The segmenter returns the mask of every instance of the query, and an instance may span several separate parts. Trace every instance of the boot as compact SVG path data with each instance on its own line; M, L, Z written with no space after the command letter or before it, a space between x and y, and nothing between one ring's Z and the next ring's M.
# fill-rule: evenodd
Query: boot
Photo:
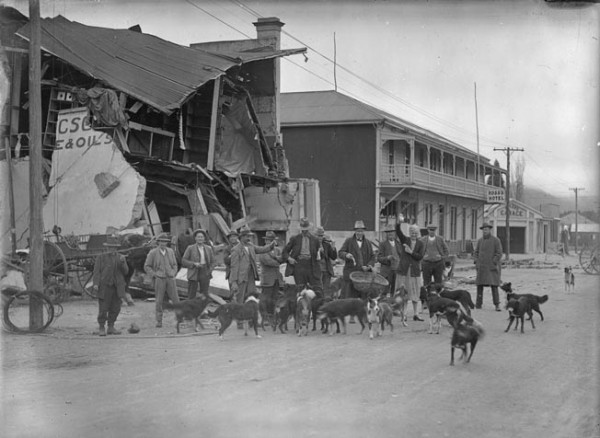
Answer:
M425 321L417 315L414 315L413 318L414 321Z
M106 330L104 325L99 325L99 336L106 336Z
M109 335L120 335L121 333L121 331L116 330L114 327L114 325L109 325L106 333Z

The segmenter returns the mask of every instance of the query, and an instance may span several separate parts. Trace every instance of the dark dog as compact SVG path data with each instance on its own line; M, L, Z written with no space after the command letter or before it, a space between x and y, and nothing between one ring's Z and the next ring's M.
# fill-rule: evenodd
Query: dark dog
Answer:
M259 300L253 295L248 298L244 304L234 303L229 303L219 306L214 313L207 313L212 317L217 317L220 324L219 333L219 338L223 341L223 335L226 330L231 324L235 320L243 323L245 336L248 336L248 324L252 324L256 337L261 338L257 331L259 316L259 309L258 311Z
M532 294L517 294L513 292L512 288L512 284L509 282L501 285L500 288L506 292L506 298L508 302L512 299L517 300L522 297L526 297L528 301L532 310L536 312L540 315L542 321L544 321L544 317L541 311L539 306L544 303L548 300L548 295L539 296Z
M478 341L483 338L484 332L483 327L476 321L474 319L472 324L458 324L454 329L451 341L451 358L450 365L454 366L454 352L455 348L461 349L462 353L459 359L460 360L464 358L464 364L469 363ZM470 347L470 353L469 350L469 345Z
M391 299L387 299L381 302L386 302L392 306L393 314L400 317L401 323L404 327L408 327L407 320L407 314L409 301L408 296L408 292L404 286L400 284L400 286L395 292Z
M441 319L445 316L448 320L448 315L463 313L461 314L466 315L468 314L460 302L447 298L440 297L432 287L428 287L427 302L429 313L429 334L433 334L433 319L435 316L437 327L436 333L439 334L441 323Z
M177 320L176 328L178 335L180 332L180 325L184 320L193 321L195 322L195 331L199 331L197 329L198 325L203 329L205 328L200 321L199 318L211 301L211 299L203 295L194 299L171 304L172 303L164 303L164 308L173 310Z
M393 322L392 324L393 313L391 305L386 302L379 302L379 298L369 298L366 307L367 318L369 329L369 338L373 340L375 328L377 331L377 336L382 336L386 322L391 327L391 331L393 334Z
M475 309L475 304L473 303L471 295L468 291L459 289L454 290L450 290L446 288L441 284L436 284L434 283L429 286L435 290L436 290L440 297L447 298L460 302L466 311L469 316L471 314L470 309Z
M273 331L276 331L278 327L282 334L289 329L287 325L290 316L295 315L296 309L296 285L285 285L284 290L279 292L279 296L275 303L274 312Z
M361 326L361 335L365 328L364 322L366 319L366 307L364 301L358 298L349 298L347 299L343 299L335 300L325 304L320 308L318 318L320 320L327 319L330 326L332 321L338 321L342 323L343 329L343 333L347 334L346 327L345 316L356 316ZM332 329L329 334L333 334Z
M334 300L333 298L322 298L318 297L313 300L311 304L312 308L312 314L313 326L312 330L316 332L316 325L318 318L318 314L321 307L325 304L330 302ZM327 319L320 319L320 329L323 334L326 334L329 330L329 324ZM340 333L340 329L338 321L335 321L337 329L336 333Z
M574 292L575 282L575 277L571 267L569 266L564 268L564 274L565 292L570 292L570 291Z
M526 297L521 297L517 299L510 299L506 307L509 312L509 323L505 331L508 332L513 322L516 321L515 330L517 329L519 324L519 319L521 323L521 333L524 333L523 327L524 325L524 316L527 312L532 325L532 329L536 329L532 317L532 309L530 303Z

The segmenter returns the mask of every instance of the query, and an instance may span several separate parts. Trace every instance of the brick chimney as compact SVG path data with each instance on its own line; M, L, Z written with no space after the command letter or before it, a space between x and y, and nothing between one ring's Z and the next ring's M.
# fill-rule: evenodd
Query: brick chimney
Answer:
M253 23L255 25L257 33L257 40L261 46L270 46L279 51L281 47L281 28L286 24L282 22L276 17L266 17L264 18L258 18L258 21Z

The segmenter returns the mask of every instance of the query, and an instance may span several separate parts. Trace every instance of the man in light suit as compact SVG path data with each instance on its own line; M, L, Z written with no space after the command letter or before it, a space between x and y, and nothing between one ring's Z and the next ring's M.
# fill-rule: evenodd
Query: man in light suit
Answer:
M157 239L159 247L151 249L148 254L144 265L144 269L146 273L152 276L154 282L155 296L155 304L156 328L162 327L163 307L163 300L166 292L172 303L179 303L175 277L177 273L178 267L174 250L166 246L171 240L167 234L163 233Z
M93 275L93 287L97 292L99 303L99 311L97 319L99 326L99 336L114 335L118 335L122 333L115 329L114 325L121 309L121 299L125 297L126 284L125 279L129 269L124 255L118 253L117 250L121 245L118 238L110 236L104 244L108 249L106 253L99 255L95 261ZM105 322L108 322L108 331L105 330Z
M293 275L295 284L300 288L308 284L318 297L323 297L323 289L321 277L321 268L320 263L321 257L320 252L321 244L318 238L309 233L310 223L307 218L301 218L300 223L301 233L293 236L285 247L282 256L284 261L287 261L286 276Z
M251 241L253 234L249 229L243 229L240 233L240 243L232 250L231 257L231 268L229 278L231 290L235 302L242 304L249 295L256 294L256 288L255 281L259 279L256 254L260 254L270 252L275 245L275 240L268 245L262 246L256 246Z
M207 244L209 239L206 231L202 229L196 229L193 234L196 243L188 246L185 251L182 257L182 266L187 268L188 294L188 299L195 299L198 288L200 293L208 297L209 285L215 263L215 259L213 249Z

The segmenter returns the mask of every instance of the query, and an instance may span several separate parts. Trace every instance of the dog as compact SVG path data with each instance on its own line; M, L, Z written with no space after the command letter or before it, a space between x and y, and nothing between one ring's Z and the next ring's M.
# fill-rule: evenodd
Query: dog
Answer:
M464 364L469 363L473 354L475 348L479 340L483 339L484 333L483 326L477 321L473 320L473 322L469 324L457 324L454 329L451 340L451 357L450 366L454 366L454 350L457 348L463 350L459 360L464 359Z
M513 292L512 288L512 284L509 282L501 285L500 288L506 292L506 296L507 302L511 299L517 300L522 297L524 297L528 300L532 310L539 314L543 322L544 318L539 306L544 303L548 300L548 295L539 296L532 294L517 294Z
M177 321L176 328L178 335L180 332L180 325L184 320L193 321L196 323L194 328L197 333L199 325L203 329L205 328L200 321L199 318L211 301L211 299L204 295L202 295L191 300L188 300L177 303L165 303L163 307L174 311Z
M308 335L308 326L310 322L312 309L311 304L312 300L316 298L316 293L307 286L309 285L305 285L304 289L300 291L296 302L295 325L297 336Z
M407 322L408 316L407 318L408 305L410 300L408 298L408 292L404 286L400 285L396 291L391 299L391 304L390 301L386 302L390 303L393 311L393 314L399 316L401 323L404 327L408 326Z
M261 327L264 332L265 330L264 324L274 325L274 311L275 301L269 292L265 292L265 290L263 290L260 295L259 302L259 312L261 316Z
M252 324L256 338L262 338L258 333L257 328L259 324L259 300L255 295L249 296L244 304L232 303L223 304L217 308L215 312L212 313L208 312L209 316L218 318L220 326L219 331L219 339L224 340L223 334L235 319L238 322L242 322L244 327L244 335L248 336L248 324Z
M273 331L276 331L278 327L280 331L284 335L284 328L288 332L288 328L287 324L290 316L295 315L296 309L296 285L285 285L283 290L279 292L279 295L275 302L274 311Z
M331 281L328 287L324 290L325 297L330 297L333 299L339 299L341 294L341 291L343 283L343 277L337 277Z
M570 292L570 291L574 292L575 282L575 277L571 267L569 266L564 268L564 274L565 292Z
M367 320L369 328L369 338L374 339L374 331L377 330L377 336L382 336L386 323L391 326L391 331L393 334L393 322L392 324L393 313L391 305L386 302L379 302L379 298L369 298L366 306Z
M429 286L434 288L441 297L451 299L460 302L469 316L471 313L471 309L475 309L475 305L472 300L471 294L467 290L461 289L450 290L446 288L441 284L434 283Z
M318 314L321 307L325 304L330 302L334 300L334 298L327 297L323 298L318 297L311 301L311 309L313 324L312 330L316 332L316 325L318 318ZM326 318L325 319L320 320L320 329L323 334L328 333L329 329L329 324ZM340 334L340 329L338 321L336 319L336 332Z
M342 323L343 333L347 334L346 327L345 316L356 316L361 326L360 334L362 334L365 328L364 320L366 322L366 309L364 301L359 298L346 298L332 301L321 306L318 316L319 320L327 319L330 326L332 321L338 321ZM330 330L330 335L332 335L334 331Z
M437 326L436 334L439 334L441 325L441 321L444 316L448 319L448 315L462 313L463 316L468 314L460 302L447 298L440 297L430 284L427 289L427 302L429 313L429 329L428 333L432 335L434 323L433 320L435 316L435 323ZM451 320L454 316L449 316Z
M528 298L523 296L515 300L514 298L509 300L506 307L509 312L509 323L505 331L508 332L513 322L516 321L515 330L517 330L520 319L521 325L521 333L524 333L524 315L528 313L532 326L535 330L535 326L532 317L532 308Z

